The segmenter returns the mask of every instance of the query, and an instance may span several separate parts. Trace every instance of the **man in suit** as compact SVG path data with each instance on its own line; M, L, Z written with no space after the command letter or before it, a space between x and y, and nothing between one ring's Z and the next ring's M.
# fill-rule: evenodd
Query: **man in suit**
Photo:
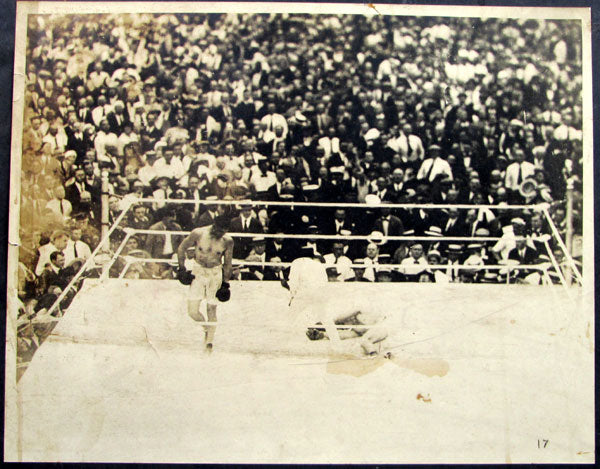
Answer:
M391 177L392 181L389 187L393 192L396 196L396 199L392 202L397 202L397 198L403 194L405 190L404 177L404 172L401 168L397 167L392 172Z
M230 227L230 232L235 233L260 233L264 231L262 225L254 213L251 205L243 204L240 210L240 214L231 220ZM234 245L233 257L237 259L244 259L249 255L251 247L250 237L245 237L238 240L237 239Z
M199 215L196 221L196 227L200 227L212 225L216 217L221 214L221 209L222 205L212 204L208 204L204 206L204 210L200 209L199 211ZM205 198L208 201L213 201L217 200L217 196L209 196Z
M324 135L327 129L331 126L332 122L332 118L326 111L325 106L323 102L318 102L316 106L316 113L313 120L313 127L316 134L320 135Z
M247 129L250 129L252 126L252 121L256 114L255 104L252 98L251 92L248 88L243 91L243 100L235 106L233 110L233 114L236 119L242 119L245 124Z
M51 253L49 258L50 262L44 269L37 281L37 292L41 295L46 294L51 286L57 286L62 290L68 285L73 274L74 273L72 268L65 268L65 255L60 251L55 251Z
M128 115L124 112L125 108L123 101L116 101L114 105L113 111L108 113L106 117L110 127L110 131L118 135L119 135L123 132L125 125L132 125Z
M515 239L516 246L509 252L508 259L517 261L521 265L533 265L538 256L537 250L528 245L524 236L517 236ZM519 269L516 275L516 278L523 279L534 271L529 269Z
M160 234L151 234L147 237L144 249L150 254L152 258L157 258L167 259L171 258L173 254L177 252L177 249L182 239L182 235ZM181 227L175 222L176 214L176 209L172 206L165 206L157 212L157 217L160 221L150 226L149 230L174 231L180 231Z
M391 208L383 206L380 210L380 217L376 219L371 231L381 232L385 237L390 236L402 236L404 233L404 226L400 218L391 214ZM380 252L383 254L387 254L392 255L400 245L402 243L398 241L389 241L380 247ZM383 201L382 204L390 204L391 202L387 201Z
M287 239L283 238L271 238L266 245L266 255L267 259L277 258L282 262L291 262L297 255L297 250L298 240L294 239ZM283 230L279 229L272 232L274 234L283 234Z
M396 200L397 196L390 187L389 183L385 177L380 176L376 179L375 183L375 187L372 193L376 195L382 201L386 201L393 202Z
M258 266L253 265L241 269L241 280L274 280L278 279L277 268L266 266ZM251 244L252 248L245 260L251 262L258 262L263 263L267 261L271 262L266 253L266 243L264 237L254 237Z
M93 143L89 136L83 132L83 124L79 122L75 122L73 125L65 128L67 139L66 149L75 151L77 156L76 162L80 164L83 160L87 151L93 147Z
M232 120L234 112L234 108L230 105L229 98L229 93L225 92L221 94L220 100L220 104L213 106L210 110L210 115L218 122L223 126L224 126L226 122Z
M78 212L80 207L81 199L81 194L85 192L93 193L94 188L90 187L85 180L85 171L81 168L75 169L75 176L73 180L65 186L65 198L71 203L73 212Z
M334 212L333 217L330 216L323 220L320 226L322 234L330 235L341 234L342 230L348 230L352 232L354 229L354 224L349 218L345 209L341 208L337 208Z
M78 121L84 124L94 124L91 110L88 104L88 101L86 97L81 97L78 102L78 104L76 112Z
M185 198L189 200L193 200L197 201L205 199L207 193L206 190L200 189L199 186L200 181L198 177L194 175L190 175L188 181L188 186L185 190ZM192 215L194 220L197 220L200 214L202 206L198 203L192 204Z
M142 127L140 131L140 140L143 153L153 150L156 142L162 138L163 134L161 124L156 121L160 113L160 109L153 108L146 114L146 123Z
M464 221L460 215L459 210L455 208L450 208L440 216L440 227L444 236L453 237L467 236L466 229Z
M281 201L284 194L289 193L295 189L291 180L287 175L285 170L280 167L275 170L276 182L268 188L266 196L267 200L277 201Z

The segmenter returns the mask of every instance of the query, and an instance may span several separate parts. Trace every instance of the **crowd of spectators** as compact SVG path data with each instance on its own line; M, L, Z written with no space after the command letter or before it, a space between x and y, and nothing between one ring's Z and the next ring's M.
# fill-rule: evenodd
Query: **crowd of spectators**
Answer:
M329 270L331 281L442 281L481 282L524 281L532 272L452 269L452 265L549 262L543 241L551 240L549 226L536 210L490 210L479 205L546 204L563 235L566 228L564 201L568 179L574 183L575 230L581 233L582 123L581 24L569 21L341 15L219 14L123 14L115 15L29 15L22 156L19 288L23 324L54 301L100 240L102 171L109 171L109 224L138 196L154 201L134 204L122 226L177 232L208 224L217 213L229 212L233 231L254 233L257 237L237 239L235 259L290 262L308 246L325 260L337 264ZM180 235L138 234L131 237L122 255L168 259L177 251ZM364 202L365 208L331 209L250 205L244 201ZM394 235L475 237L503 237L499 242L399 242L385 239ZM169 264L130 264L126 277L171 277ZM475 204L472 210L385 208L386 203ZM279 278L281 269L240 265L235 274L247 279ZM261 234L339 234L339 241L261 239ZM236 200L240 205L168 204L164 199ZM347 240L346 235L368 235L368 241ZM427 268L428 264L444 264L446 269ZM346 266L365 263L365 269ZM114 268L124 267L122 257Z

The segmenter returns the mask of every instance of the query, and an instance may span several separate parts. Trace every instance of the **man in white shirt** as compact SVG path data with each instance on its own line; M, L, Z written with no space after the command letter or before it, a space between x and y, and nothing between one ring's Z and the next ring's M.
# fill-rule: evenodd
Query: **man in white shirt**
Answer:
M155 162L156 154L154 151L149 151L145 154L146 164L138 170L138 178L142 183L146 187L150 186L152 179L156 178L157 174L153 166Z
M284 139L287 135L289 130L287 121L284 116L276 112L276 107L274 103L269 103L267 106L268 114L262 117L261 122L265 127L268 131L274 131L277 126L281 126L282 130L282 135Z
M394 141L390 147L394 149L398 148L398 151L405 160L411 162L424 159L424 153L425 153L421 139L416 135L412 134L412 127L409 123L405 123L402 127L401 133ZM387 143L389 145L391 141Z
M502 228L503 233L501 237L489 251L493 254L497 261L507 260L509 254L516 246L516 238L521 236L525 233L526 223L521 217L516 217L511 220L511 224L503 227Z
M46 208L51 210L56 216L60 218L64 221L70 217L72 210L72 206L70 202L65 199L65 188L61 185L57 185L54 189L54 195L55 197L47 202Z
M100 129L96 135L94 142L94 148L96 152L96 156L98 161L102 161L106 162L110 161L110 157L108 154L106 147L111 145L118 149L118 138L116 134L110 132L110 127L108 122L106 119L102 119L100 123Z
M409 256L402 260L399 271L405 275L408 281L417 281L420 274L425 271L428 263L424 255L423 245L419 243L415 243L410 247Z
M119 155L124 156L124 147L128 144L134 142L139 142L139 136L131 130L133 129L131 123L127 122L124 126L123 132L119 135L118 140L118 149Z
M258 171L253 171L249 181L250 185L254 187L254 190L258 193L262 193L267 191L272 186L276 184L277 180L276 176L274 172L268 170L268 161L266 157L260 157L258 164Z
M459 244L449 244L447 250L447 257L445 273L450 282L459 282L461 269L459 267L462 265L461 258L463 250L462 246Z
M430 157L423 161L417 174L417 179L432 182L440 175L445 176L451 180L453 179L453 176L451 168L447 161L441 156L441 147L434 144L429 147L428 152Z
M92 109L91 113L92 117L92 121L93 121L96 128L99 128L102 120L106 117L109 111L109 107L107 104L106 97L101 94L98 98L98 105Z
M49 143L52 153L59 152L64 152L68 141L64 128L61 128L55 123L49 127L48 132L42 139L42 143Z
M62 251L65 255L65 264L67 265L74 259L73 254L65 249L69 240L69 235L64 231L58 230L52 233L50 243L44 245L39 248L39 257L35 272L37 276L41 275L46 265L50 263L50 253L57 251Z
M180 159L174 156L173 150L169 148L165 148L163 152L163 156L154 162L153 167L157 177L164 177L177 180L181 178L185 173L184 167Z
M348 257L344 255L344 242L334 242L332 248L332 252L323 256L326 264L335 264L333 265L327 265L327 271L332 271L335 278L335 281L344 281L353 277L353 272L351 266L352 262Z
M509 190L516 192L518 191L523 180L534 176L535 168L532 163L525 161L525 154L522 148L514 146L512 150L514 162L507 167L505 178L505 187Z
M94 65L94 69L89 75L86 84L89 91L92 92L98 88L104 85L109 78L109 76L107 72L103 70L103 66L101 61L97 61Z
M69 255L76 259L80 259L87 260L91 255L91 249L86 243L81 240L82 232L81 228L73 228L71 231L71 239L67 243L64 252L69 252Z
M161 208L165 207L166 203L164 200L169 198L173 191L170 186L170 178L163 176L157 178L156 183L158 188L152 192L152 198L158 201L152 204L153 210L157 210Z
M379 253L379 248L377 244L370 242L366 248L366 257L362 260L366 266L379 264L379 259L378 261ZM371 267L366 268L363 277L369 281L374 282L376 277L375 272L375 268ZM370 235L373 236L373 234Z

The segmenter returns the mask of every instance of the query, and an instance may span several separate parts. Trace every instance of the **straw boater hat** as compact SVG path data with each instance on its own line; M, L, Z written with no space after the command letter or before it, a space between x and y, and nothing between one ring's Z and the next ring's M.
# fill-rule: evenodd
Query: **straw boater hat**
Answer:
M381 200L380 199L377 195L373 194L369 194L365 196L365 204L368 205L373 206L381 204Z
M376 245L381 245L385 244L386 241L384 236L382 232L378 231L373 231L368 237L368 241Z
M463 252L463 248L461 245L457 244L449 244L447 248L447 252L459 253L461 253Z
M442 230L440 227L436 226L430 226L428 230L425 231L425 234L429 236L439 237L443 236Z
M433 256L438 258L438 260L441 259L441 253L437 250L433 249L428 252L426 257L428 258Z

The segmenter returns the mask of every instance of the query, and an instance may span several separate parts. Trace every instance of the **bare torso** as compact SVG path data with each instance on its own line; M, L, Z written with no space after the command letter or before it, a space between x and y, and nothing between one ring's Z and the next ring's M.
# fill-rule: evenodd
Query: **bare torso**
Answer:
M222 238L218 239L213 238L210 234L210 227L195 229L194 231L195 237L195 259L197 263L206 268L211 268L223 264L223 256L229 244L233 242L229 236L225 235Z

